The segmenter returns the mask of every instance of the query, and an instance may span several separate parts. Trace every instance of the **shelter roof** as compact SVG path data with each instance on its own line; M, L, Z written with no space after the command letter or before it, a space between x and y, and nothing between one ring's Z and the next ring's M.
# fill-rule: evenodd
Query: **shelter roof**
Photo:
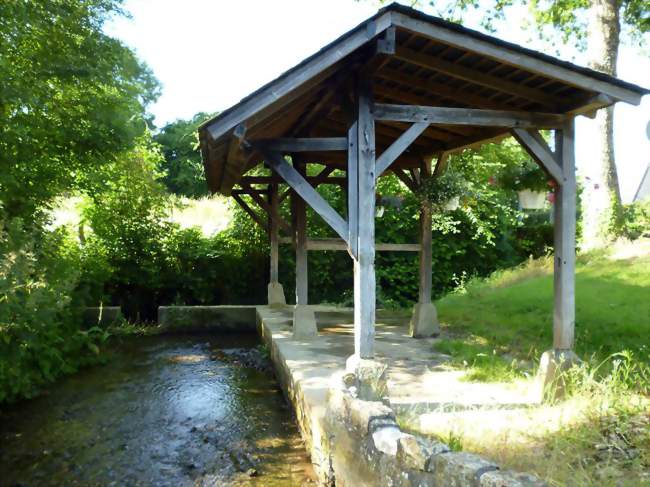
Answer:
M284 137L344 137L354 115L353 96L356 79L363 74L371 79L373 94L377 102L444 107L521 111L574 115L581 114L591 115L599 108L621 101L637 104L649 90L596 71L484 34L398 4L391 4L280 76L205 123L198 129L207 181L211 191L228 194L244 173L262 162L262 156L254 151L242 151L240 146L242 139L254 140ZM416 167L423 157L457 150L505 136L509 130L502 128L449 125L431 125L394 164L403 167ZM397 122L376 121L377 152L386 149L408 126ZM345 153L312 153L310 161L345 168Z

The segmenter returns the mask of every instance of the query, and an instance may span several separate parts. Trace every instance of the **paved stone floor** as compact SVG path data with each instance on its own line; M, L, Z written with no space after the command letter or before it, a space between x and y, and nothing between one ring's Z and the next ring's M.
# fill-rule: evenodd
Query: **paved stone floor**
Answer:
M425 433L435 430L440 421L449 421L461 414L471 420L483 421L508 420L509 413L518 414L539 402L539 391L528 381L510 384L489 384L460 381L464 372L452 369L447 365L449 358L432 350L436 338L415 339L408 336L409 314L379 310L377 317L375 348L377 359L387 364L389 377L388 387L391 406L415 430ZM352 310L314 305L320 336L309 340L296 341L291 338L292 306L278 308L260 307L257 312L278 346L288 371L304 392L306 401L316 410L324 406L327 388L331 377L345 368L345 360L354 352Z

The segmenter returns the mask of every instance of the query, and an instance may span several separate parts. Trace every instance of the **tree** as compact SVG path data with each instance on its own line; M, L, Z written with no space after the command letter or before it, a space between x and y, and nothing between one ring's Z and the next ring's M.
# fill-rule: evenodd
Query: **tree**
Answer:
M212 116L206 113L200 112L188 120L180 119L166 125L155 135L154 140L161 145L164 158L162 162L161 167L166 173L162 181L172 193L189 197L199 197L209 194L206 182L200 153L198 149L197 130L198 126Z
M564 42L574 40L582 51L588 48L589 65L594 69L616 77L616 66L622 33L638 44L643 43L643 36L650 31L650 3L646 0L494 0L479 2L475 0L451 0L445 3L429 1L429 5L441 16L453 21L459 21L469 9L481 12L483 28L494 33L496 21L507 19L512 7L527 5L534 21L529 24L544 39L551 42L559 36ZM623 218L620 192L614 155L613 132L613 106L599 111L596 120L599 136L598 144L600 155L598 161L590 161L590 184L585 187L583 218L584 239L588 241L607 239L620 233Z
M31 219L61 193L84 187L87 174L113 159L114 155L130 148L146 128L145 109L158 95L158 84L148 68L121 42L106 35L103 31L104 22L112 15L119 15L121 0L5 0L0 3L0 165L0 203L8 219L17 216Z

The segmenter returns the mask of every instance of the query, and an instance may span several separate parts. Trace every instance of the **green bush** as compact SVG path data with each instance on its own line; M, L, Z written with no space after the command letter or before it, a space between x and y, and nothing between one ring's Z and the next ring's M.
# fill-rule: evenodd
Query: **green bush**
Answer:
M623 235L631 240L634 240L643 236L650 237L650 199L648 199L623 206L623 220L622 231Z
M96 360L99 350L96 344L104 338L103 333L96 329L82 330L80 326L82 300L74 293L80 271L79 253L76 245L71 243L64 231L46 232L36 225L26 225L19 217L5 221L0 220L0 319L0 403L34 395L40 386L52 381L62 374L73 372L81 366Z

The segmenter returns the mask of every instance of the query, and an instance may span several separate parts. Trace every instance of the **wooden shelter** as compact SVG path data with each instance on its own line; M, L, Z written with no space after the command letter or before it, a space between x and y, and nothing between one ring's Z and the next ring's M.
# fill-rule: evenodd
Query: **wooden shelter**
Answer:
M303 313L307 300L307 250L346 248L354 263L355 357L367 360L373 357L375 310L375 280L374 259L376 250L418 250L420 254L420 292L412 323L413 336L433 334L437 329L435 310L431 302L431 208L424 203L421 213L421 240L417 245L375 244L374 235L376 178L393 172L407 187L415 191L422 180L443 173L448 154L513 135L557 184L555 211L555 276L554 351L561 353L574 348L574 285L576 194L574 151L574 119L577 115L594 116L595 111L621 101L637 105L648 90L419 12L394 3L200 127L199 133L206 177L211 190L237 199L253 218L268 229L271 241L270 299L283 301L277 280L279 229L287 231L296 245L296 314ZM337 240L318 241L307 238L305 204L309 205L339 235ZM319 184L339 184L346 189L348 205L346 215L339 214L314 190ZM294 336L307 337L317 332L307 313L294 320ZM286 222L278 215L278 201L290 193L293 200L293 223ZM273 176L251 176L246 173L262 163L272 169ZM240 197L248 194L268 216L268 223ZM306 165L314 163L325 165L319 175L306 177ZM539 133L540 128L554 131L553 150ZM279 195L278 186L286 184L291 189ZM336 170L345 171L345 177L331 175Z

